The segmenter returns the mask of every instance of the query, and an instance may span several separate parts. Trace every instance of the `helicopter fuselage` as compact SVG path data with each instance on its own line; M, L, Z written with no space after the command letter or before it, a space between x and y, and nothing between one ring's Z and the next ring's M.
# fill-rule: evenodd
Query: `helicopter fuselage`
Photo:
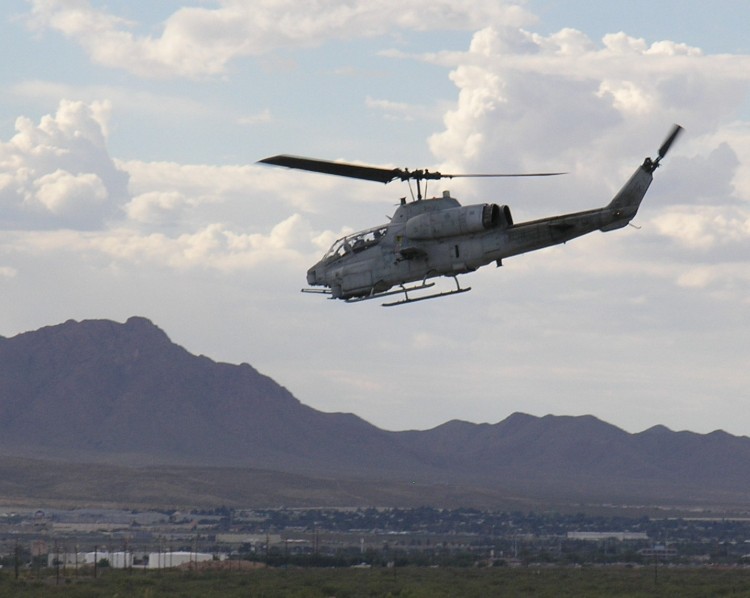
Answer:
M259 160L264 164L377 182L386 183L396 180L417 182L417 200L408 204L404 198L389 223L352 234L337 240L323 258L308 270L307 279L312 288L301 290L351 302L403 293L403 300L382 305L395 305L464 292L471 288L460 286L457 275L470 272L493 262L500 266L505 258L559 244L595 231L606 232L624 227L633 219L653 179L653 174L683 129L675 124L654 159L647 157L611 201L603 207L514 224L509 206L491 203L463 206L446 191L441 198L422 199L421 181L463 177L538 177L565 174L560 172L493 174L444 174L437 171L375 167L282 154ZM441 276L452 277L456 285L454 290L413 297L408 293L435 286L429 279Z
M611 202L605 207L514 224L510 209L506 205L486 204L463 206L447 192L440 197L400 204L389 223L350 235L336 241L323 258L308 270L307 279L310 286L324 286L331 297L350 301L380 296L395 286L442 276L454 277L494 262L499 266L505 258L565 242L597 230L608 231L626 226L635 214L652 180L653 163L648 159L633 175Z

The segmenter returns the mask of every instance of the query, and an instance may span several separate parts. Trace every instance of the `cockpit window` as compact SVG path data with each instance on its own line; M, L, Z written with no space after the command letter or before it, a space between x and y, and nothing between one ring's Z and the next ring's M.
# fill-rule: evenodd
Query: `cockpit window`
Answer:
M350 253L357 253L378 244L387 231L387 227L383 226L356 233L342 238L336 241L325 255L323 260L337 259Z

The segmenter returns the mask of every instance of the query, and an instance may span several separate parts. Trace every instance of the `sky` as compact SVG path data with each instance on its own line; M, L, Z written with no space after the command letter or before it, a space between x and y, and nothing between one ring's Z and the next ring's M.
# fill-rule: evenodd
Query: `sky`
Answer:
M745 0L596 2L585 0L392 0L299 2L291 0L8 0L0 20L0 331L5 337L74 319L147 317L184 348L222 362L251 364L317 410L354 413L387 430L428 429L453 419L495 423L518 411L540 416L590 414L634 433L656 425L703 433L719 429L750 436L750 43L746 34L750 5ZM403 182L374 183L258 165L261 158L283 153L391 167L440 169L444 172L568 172L564 177L537 179L460 179L430 183L429 196L448 190L464 204L509 204L516 222L606 205L646 156L654 156L674 122L686 129L664 160L631 228L586 236L565 245L519 256L460 278L471 293L387 309L375 301L350 304L301 293L307 269L343 234L384 224L408 189Z

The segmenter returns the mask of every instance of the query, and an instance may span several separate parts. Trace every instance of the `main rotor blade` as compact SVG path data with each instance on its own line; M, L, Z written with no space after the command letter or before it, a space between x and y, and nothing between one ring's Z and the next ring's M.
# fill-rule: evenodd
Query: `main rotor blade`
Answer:
M544 173L522 173L500 174L442 174L440 178L486 178L493 177L491 178L502 177L535 177L556 176L568 174L567 172L546 172Z
M288 155L279 155L259 160L261 163L327 174L387 183L401 176L401 171L397 169L387 169L314 159Z
M405 180L432 180L446 178L514 177L528 177L555 176L567 173L562 172L540 173L490 174L443 174L437 171L398 169L400 168L388 169L301 157L283 154L263 159L258 162L261 163L321 173L386 183L396 179Z

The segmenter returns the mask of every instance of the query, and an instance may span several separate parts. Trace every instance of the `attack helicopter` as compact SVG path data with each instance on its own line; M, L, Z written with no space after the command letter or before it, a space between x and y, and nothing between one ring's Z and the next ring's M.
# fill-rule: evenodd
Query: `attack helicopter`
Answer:
M654 159L647 157L611 201L605 207L515 223L508 206L491 203L463 206L446 190L440 197L422 198L422 181L466 177L500 177L553 176L565 173L504 174L445 174L427 170L389 169L286 155L279 155L263 159L259 163L383 183L399 180L416 182L417 196L412 202L402 199L389 223L351 234L337 240L320 260L307 271L307 282L312 288L304 288L301 292L322 294L351 303L397 295L402 298L382 305L393 306L467 292L472 288L460 286L457 275L468 273L493 262L500 267L505 258L559 244L595 231L606 232L626 227L634 217L653 179L653 174L682 130L681 126L675 124ZM413 292L431 288L436 284L429 279L443 276L452 278L455 284L450 290L414 296Z

